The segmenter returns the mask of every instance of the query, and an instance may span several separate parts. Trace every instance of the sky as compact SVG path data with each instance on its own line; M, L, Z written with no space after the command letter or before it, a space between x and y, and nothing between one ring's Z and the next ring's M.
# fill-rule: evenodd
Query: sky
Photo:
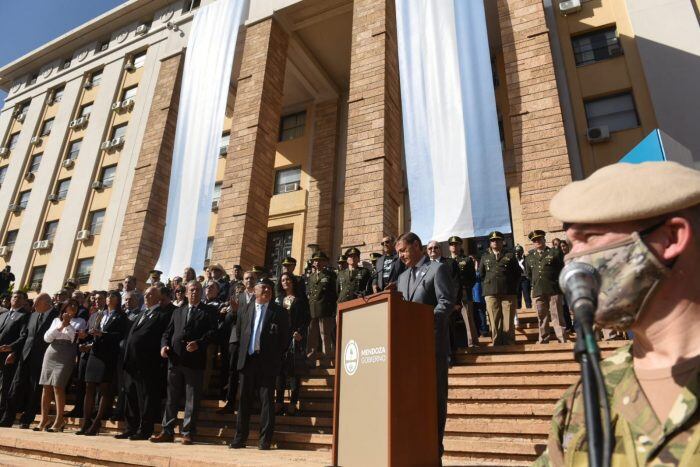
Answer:
M4 66L34 49L58 37L66 32L123 3L126 0L0 0L0 17L3 23L0 29L0 66ZM0 91L0 109L5 99L6 95L5 91Z

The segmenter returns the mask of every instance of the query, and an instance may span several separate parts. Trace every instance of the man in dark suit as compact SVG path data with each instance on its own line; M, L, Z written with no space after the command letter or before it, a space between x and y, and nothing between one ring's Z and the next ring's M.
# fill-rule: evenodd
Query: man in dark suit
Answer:
M423 254L421 240L416 234L409 232L400 236L397 242L397 249L400 260L405 264L406 270L400 275L396 284L396 289L409 301L426 304L434 307L434 319L435 347L437 378L438 432L438 442L441 456L444 450L442 443L447 413L448 375L450 349L449 326L449 316L452 311L457 292L447 264L431 260Z
M217 326L216 311L201 302L202 294L202 285L196 281L190 281L187 285L188 304L182 306L175 310L161 340L161 357L169 359L167 398L161 433L149 439L153 442L173 442L174 432L181 395L186 394L184 419L180 429L183 445L191 445L196 429L195 425L202 387L208 345L215 338Z
M114 437L118 439L145 440L151 436L160 408L160 395L161 359L159 353L162 336L171 318L161 306L161 294L159 288L155 286L151 286L146 290L145 297L146 310L142 311L131 328L125 341L123 370L124 369L125 406L126 430Z
M34 299L34 313L30 314L27 325L20 335L20 342L16 348L21 349L17 354L17 367L11 387L7 407L0 419L0 426L12 426L18 409L23 413L20 419L20 428L27 429L34 420L38 411L42 388L39 383L44 354L48 346L44 339L44 335L58 314L58 310L53 306L51 298L47 293L41 293Z
M255 300L250 302L239 315L236 324L235 331L239 345L238 369L240 373L241 396L240 396L236 429L236 435L229 447L236 449L244 448L249 434L249 422L256 391L258 391L261 407L259 449L266 450L270 448L274 427L274 409L273 398L275 386L275 379L281 372L283 355L289 344L289 332L290 320L287 312L271 300L274 284L268 279L260 279L255 288Z
M29 313L24 310L27 300L27 294L21 291L16 291L12 294L11 301L11 308L0 316L0 413L4 413L7 409L11 386L17 366L16 362L22 349L23 343L21 336L25 331L29 317Z
M376 273L372 284L372 288L374 293L384 290L388 284L396 281L405 268L404 264L400 261L395 249L395 240L393 236L385 236L382 240L381 244L383 253L375 262L375 269Z

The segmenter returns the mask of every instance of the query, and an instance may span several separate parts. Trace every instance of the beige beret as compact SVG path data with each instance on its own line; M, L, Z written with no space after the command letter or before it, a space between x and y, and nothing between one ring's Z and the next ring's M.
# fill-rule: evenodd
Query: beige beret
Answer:
M550 204L550 213L557 219L566 223L582 223L593 224L623 222L646 219L677 211L700 204L700 171L692 169L674 162L647 162L639 164L618 163L607 166L598 170L586 179L569 184L556 194Z

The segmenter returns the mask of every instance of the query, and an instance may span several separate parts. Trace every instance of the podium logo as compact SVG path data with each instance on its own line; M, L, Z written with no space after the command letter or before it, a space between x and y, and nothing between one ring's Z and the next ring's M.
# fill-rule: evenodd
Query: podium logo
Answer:
M352 376L357 371L359 364L359 349L356 342L354 340L350 340L346 345L344 352L344 368L347 375Z

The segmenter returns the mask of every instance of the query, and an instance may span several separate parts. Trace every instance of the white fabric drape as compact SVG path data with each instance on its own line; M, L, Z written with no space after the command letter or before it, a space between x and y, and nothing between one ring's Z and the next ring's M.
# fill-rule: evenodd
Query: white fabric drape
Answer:
M443 241L453 234L466 238L485 235L492 230L510 232L510 221L491 69L491 64L483 0L396 0L398 42L402 103L404 146L411 211L411 230L425 240L432 239Z
M248 11L248 0L219 0L200 9L195 15L189 37L183 72L168 199L168 203L163 243L156 268L162 271L165 277L179 276L188 265L200 271L204 264L219 147L238 33Z

